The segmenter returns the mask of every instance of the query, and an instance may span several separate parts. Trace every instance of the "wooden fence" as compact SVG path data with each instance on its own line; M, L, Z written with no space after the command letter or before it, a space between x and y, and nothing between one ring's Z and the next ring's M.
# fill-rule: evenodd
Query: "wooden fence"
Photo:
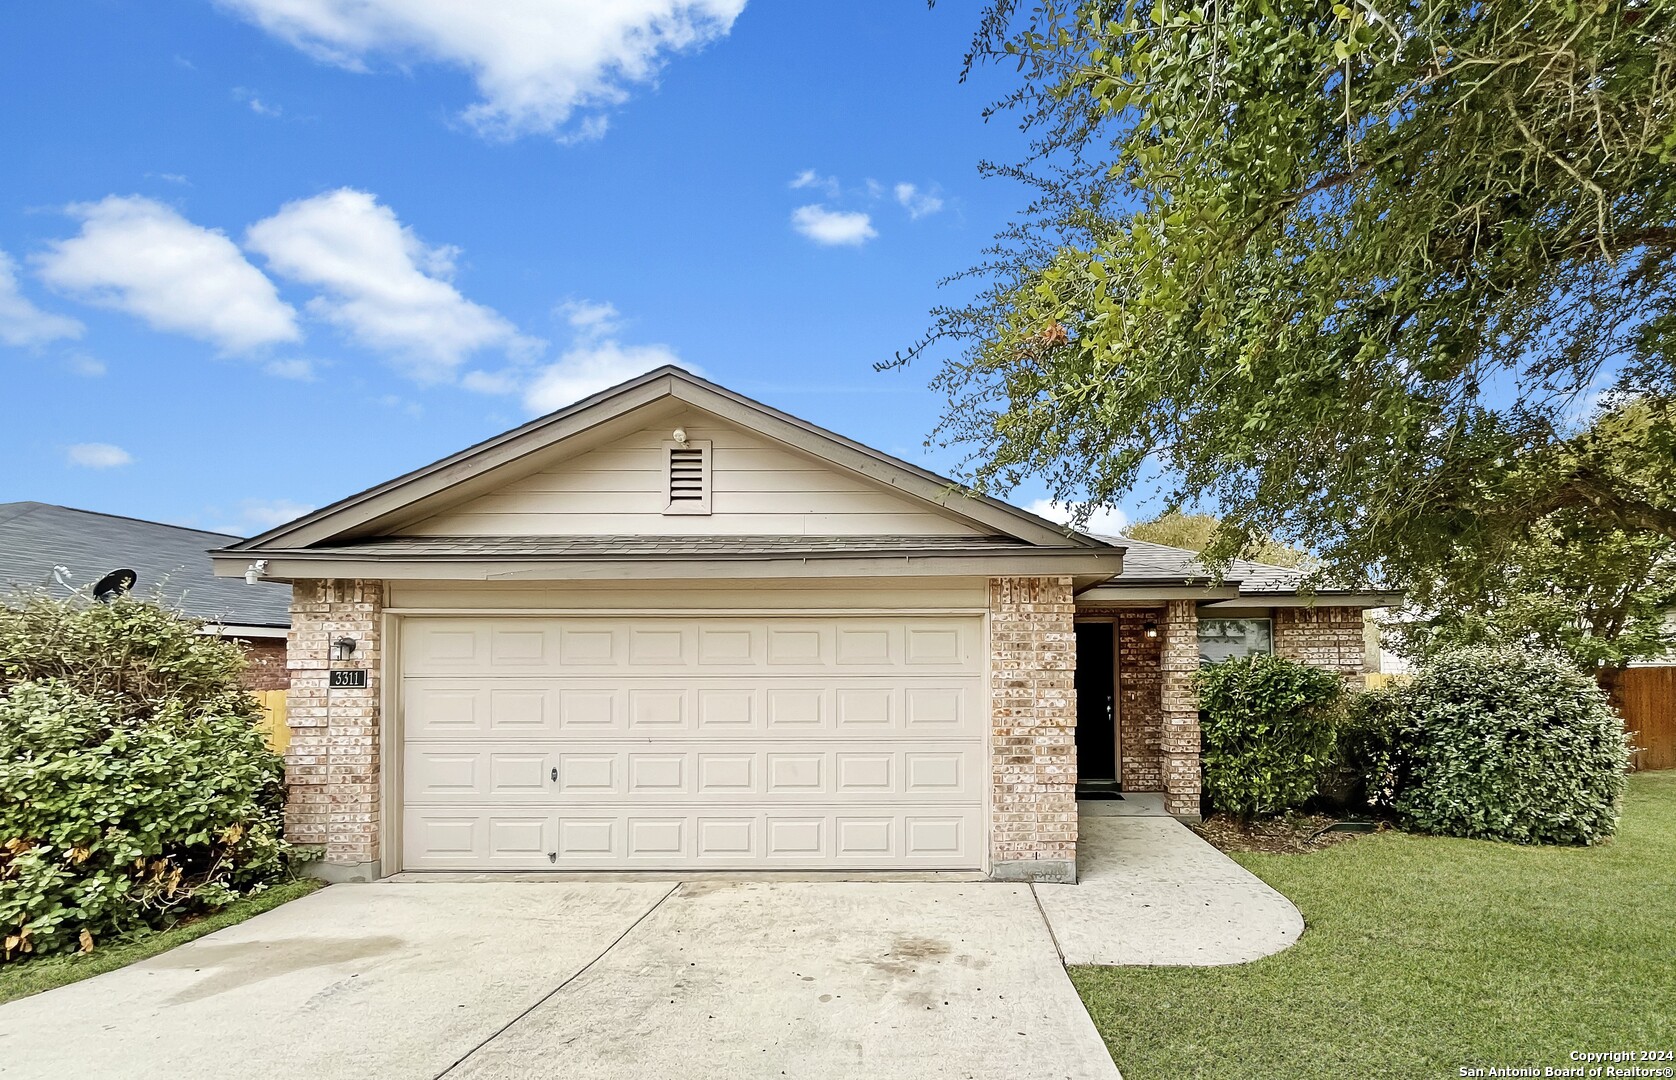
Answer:
M283 690L254 691L263 715L257 726L265 734L269 747L276 753L283 754L288 746L290 735L287 720L287 691Z
M1633 767L1640 770L1676 769L1676 666L1627 668L1622 674L1620 689L1620 708L1625 720L1626 729L1632 733L1632 743L1637 749L1633 756Z

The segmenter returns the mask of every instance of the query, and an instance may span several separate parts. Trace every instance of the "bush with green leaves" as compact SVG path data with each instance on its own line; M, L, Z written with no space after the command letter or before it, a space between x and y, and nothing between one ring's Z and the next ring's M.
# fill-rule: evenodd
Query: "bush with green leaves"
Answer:
M1202 669L1196 679L1201 711L1205 794L1212 808L1246 819L1276 814L1299 807L1316 794L1335 747L1335 726L1344 692L1343 680L1335 673L1271 655L1259 655L1222 662Z
M1590 844L1616 831L1629 757L1622 723L1595 682L1558 655L1512 647L1477 647L1439 654L1424 664L1412 681L1372 695L1364 710L1371 719L1361 743L1368 790L1375 803L1390 808L1406 828L1435 834L1526 843Z
M106 604L32 597L0 610L0 961L77 949L224 905L284 875L287 852L281 829L281 763L256 727L257 705L239 684L244 658L237 644L199 633L197 624L151 604L125 598Z

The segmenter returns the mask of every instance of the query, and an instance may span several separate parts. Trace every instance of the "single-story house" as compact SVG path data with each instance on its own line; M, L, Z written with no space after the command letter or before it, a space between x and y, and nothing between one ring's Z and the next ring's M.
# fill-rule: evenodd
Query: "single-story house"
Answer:
M286 664L286 640L290 623L290 588L280 582L264 582L254 589L216 576L205 550L239 540L236 536L31 501L0 503L0 605L31 590L62 597L78 590L89 591L111 575L131 570L133 578L127 589L136 596L152 598L204 622L204 631L235 639L245 647L247 658L246 685L253 690L285 689L289 680Z
M1363 667L1362 609L1388 598L1357 594L1298 596L1296 574L1245 562L1219 583L1181 550L1075 532L672 367L664 367L212 555L219 575L293 583L288 835L324 847L327 877L365 880L404 871L656 870L959 871L1010 880L1075 880L1079 788L1159 793L1184 818L1200 812L1199 727L1191 680L1203 657L1267 648L1356 677Z

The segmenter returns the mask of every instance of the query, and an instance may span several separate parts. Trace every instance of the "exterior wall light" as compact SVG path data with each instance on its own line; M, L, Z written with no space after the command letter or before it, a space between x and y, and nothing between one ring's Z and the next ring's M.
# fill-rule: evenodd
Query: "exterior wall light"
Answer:
M338 661L347 661L351 659L357 648L356 642L348 637L341 637L333 642L332 647L333 658Z
M1143 631L1144 636L1148 639L1157 639L1159 635L1158 623L1149 621L1144 624Z

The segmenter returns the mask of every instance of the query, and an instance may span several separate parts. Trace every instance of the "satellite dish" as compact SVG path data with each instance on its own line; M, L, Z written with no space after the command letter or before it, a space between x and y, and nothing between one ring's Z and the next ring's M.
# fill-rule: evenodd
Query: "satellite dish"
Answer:
M137 581L137 573L133 569L123 568L112 571L99 580L93 591L94 598L100 602L109 602L112 598L129 593Z

